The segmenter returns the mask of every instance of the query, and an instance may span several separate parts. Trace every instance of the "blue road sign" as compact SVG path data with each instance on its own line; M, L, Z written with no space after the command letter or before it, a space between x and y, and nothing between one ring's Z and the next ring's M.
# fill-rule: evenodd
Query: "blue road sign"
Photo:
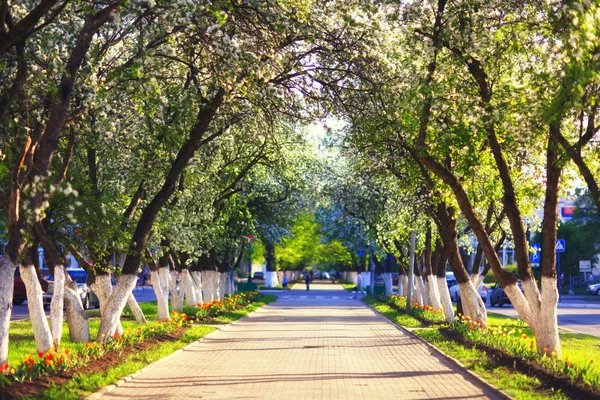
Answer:
M359 250L356 252L359 257L363 257L365 254L364 250Z
M530 251L530 262L533 263L538 263L540 262L541 250L541 245L537 243L532 243L530 247L534 249L536 251Z
M533 263L538 263L540 262L541 254L541 245L537 243L533 243L529 246L536 251L530 250L530 262ZM556 251L557 253L561 253L566 251L566 243L564 239L557 239L556 244Z

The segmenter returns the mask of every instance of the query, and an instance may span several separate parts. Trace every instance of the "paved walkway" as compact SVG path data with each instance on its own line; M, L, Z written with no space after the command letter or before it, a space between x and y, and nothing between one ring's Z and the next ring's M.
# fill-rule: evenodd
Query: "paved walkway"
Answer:
M351 295L340 286L329 284L313 284L311 291L301 290L301 286L281 296L276 302L253 313L248 317L214 332L180 352L138 372L135 377L103 395L102 399L389 399L469 399L494 398L494 393L467 375L421 342L404 333L358 300L350 299Z

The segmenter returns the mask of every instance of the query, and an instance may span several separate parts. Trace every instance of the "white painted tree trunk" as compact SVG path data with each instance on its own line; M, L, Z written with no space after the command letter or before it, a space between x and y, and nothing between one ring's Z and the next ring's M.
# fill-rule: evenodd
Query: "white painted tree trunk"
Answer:
M34 338L37 352L45 352L52 348L52 336L45 313L43 304L42 289L36 274L35 269L32 265L20 265L20 271L21 277L26 287L28 308L34 334Z
M542 277L542 292L541 295L534 280L522 281L525 297L516 283L511 285L507 285L504 290L520 317L529 325L533 332L536 339L537 351L542 352L546 349L551 352L556 350L556 354L560 356L561 350L557 322L557 305L559 297L556 278Z
M437 284L441 303L445 318L448 323L452 323L454 320L454 311L446 279L445 277L437 277Z
M347 281L348 281L354 284L357 284L358 274L356 271L350 271L348 275L348 277Z
M460 297L463 309L463 314L470 317L472 321L478 322L481 321L482 323L487 324L487 312L484 304L478 292L473 286L472 282L471 281L464 283L459 283Z
M477 274L472 274L471 276L471 280L473 284L473 286L477 289L483 283L484 277L483 275Z
M420 275L419 279L421 287L421 291L422 303L424 305L431 305L430 302L429 297L428 284L422 275L421 277Z
M14 275L15 267L9 257L4 253L0 258L0 365L6 364L8 360L9 331L12 306L14 282Z
M229 278L227 273L218 273L219 275L219 300L223 300L224 296L227 294L228 282L228 278Z
M63 265L57 265L54 269L54 283L52 297L50 307L50 328L53 342L53 346L55 349L59 349L62 335L63 319L63 313L65 281L65 273Z
M405 273L405 275L401 275L402 286L402 290L401 295L405 297L408 295L408 286L409 288L408 281L408 277Z
M557 320L557 305L559 297L559 293L557 287L557 280L555 279L543 276L541 280L542 287L539 316L535 322L531 324L533 330L536 338L537 349L541 353L546 347L551 353L554 349L559 356L562 352L560 342ZM543 303L545 307L540 307Z
M267 288L271 288L275 287L279 285L279 283L276 271L266 271L265 281L265 285Z
M235 276L236 278L235 272L231 272L230 275L230 285L229 294L234 295L236 290L235 281Z
M415 301L420 304L423 304L422 287L422 280L420 276L415 275L414 278L414 286L413 291L414 295L413 297L414 301Z
M441 301L436 276L429 274L426 279L427 283L427 290L429 302L429 305L435 309L441 308Z
M91 286L92 289L98 297L100 305L100 310L101 318L103 318L105 311L106 307L113 292L113 289L110 275L106 274L96 276L94 282ZM116 331L119 335L123 333L123 329L119 319L118 326Z
M179 313L183 311L183 301L184 297L186 280L182 279L181 280L177 288L177 273L174 269L171 273L171 277L169 285L171 302L171 306L172 310Z
M157 321L164 321L169 318L168 299L168 289L169 271L167 267L159 267L157 271L151 271L151 278L153 282L153 288L155 292L157 300Z
M383 276L385 288L385 291L386 295L390 295L393 294L393 278L391 273L384 273Z
M120 317L124 308L128 298L135 286L137 281L137 275L122 275L109 298L102 314L101 323L96 340L102 342L110 341L115 332L121 334L117 330L120 325ZM110 276L106 275L109 281L110 283Z
M203 279L202 272L198 271L193 271L191 274L192 280L194 281L196 292L196 303L199 304L204 304L203 292L202 291L203 283Z
M203 293L204 301L211 303L215 300L214 283L214 271L210 270L202 271L203 285Z
M69 329L69 333L71 342L80 343L86 343L90 341L90 333L87 313L84 309L82 304L81 299L77 293L77 287L76 283L71 281L66 283L64 289L64 299L66 302L66 317Z
M128 298L127 302L137 323L144 324L148 323L143 312L137 301L134 296L131 292Z
M196 294L197 293L196 286L194 282L188 269L183 269L181 276L182 282L186 281L185 282L185 291L184 295L185 299L186 306L192 306L197 303L197 299Z

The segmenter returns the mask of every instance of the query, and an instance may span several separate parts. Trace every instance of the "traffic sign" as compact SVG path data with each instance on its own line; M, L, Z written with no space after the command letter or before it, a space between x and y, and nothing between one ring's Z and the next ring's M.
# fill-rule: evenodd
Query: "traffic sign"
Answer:
M530 247L534 249L534 251L530 251L530 262L533 263L538 263L540 262L541 250L541 245L537 243L532 243Z
M359 250L356 252L359 257L363 257L365 254L364 250Z
M561 239L557 239L556 244L556 252L559 253L565 252L566 248L566 244L565 240Z
M579 268L580 272L591 272L591 261L589 260L580 260L579 263Z

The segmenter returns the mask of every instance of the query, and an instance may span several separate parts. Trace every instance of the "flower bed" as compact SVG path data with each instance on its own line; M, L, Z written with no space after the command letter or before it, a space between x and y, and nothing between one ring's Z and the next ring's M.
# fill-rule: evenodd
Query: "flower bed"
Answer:
M416 301L411 302L410 314L427 323L437 323L445 321L443 311L441 308L436 309L432 306L420 304ZM404 311L406 308L406 304L407 300L406 296L388 295L386 302L388 304L393 308L399 311Z
M85 350L78 352L73 352L68 349L60 350L51 349L45 353L40 352L35 356L27 355L21 363L13 366L6 364L0 367L0 388L9 385L13 382L22 382L53 374L64 372L68 370L86 365L92 361L97 360L110 352L119 351L126 347L131 347L145 340L156 338L191 325L187 315L174 312L171 317L164 322L158 322L157 324L141 326L136 329L128 329L121 335L115 334L111 340L104 343L94 342L85 344Z
M209 303L194 305L195 313L194 317L199 320L210 320L226 313L227 312L244 307L257 300L260 294L257 290L252 292L240 293L227 296L221 301L217 300Z
M469 317L459 314L453 324L445 324L442 310L436 310L431 307L412 302L409 314L421 322L423 326L434 324L444 337L457 343L465 348L477 348L484 351L491 356L495 363L520 372L528 376L535 376L549 388L560 388L562 392L576 398L594 398L599 395L600 387L600 372L593 359L571 361L568 356L558 357L554 349L546 349L541 355L537 350L535 338L531 334L531 330L520 320L516 321L510 326L503 326L485 325L480 321L472 321ZM400 314L405 314L406 304L406 297L392 295L378 298L379 300L394 309Z
M600 372L591 358L585 365L573 363L569 360L568 356L558 357L555 349L546 348L542 354L537 351L535 337L527 335L522 328L513 328L485 325L480 322L471 321L470 317L458 314L452 327L464 337L472 342L480 343L526 361L532 361L539 365L542 369L551 373L564 376L574 383L581 382L595 390L600 390Z

